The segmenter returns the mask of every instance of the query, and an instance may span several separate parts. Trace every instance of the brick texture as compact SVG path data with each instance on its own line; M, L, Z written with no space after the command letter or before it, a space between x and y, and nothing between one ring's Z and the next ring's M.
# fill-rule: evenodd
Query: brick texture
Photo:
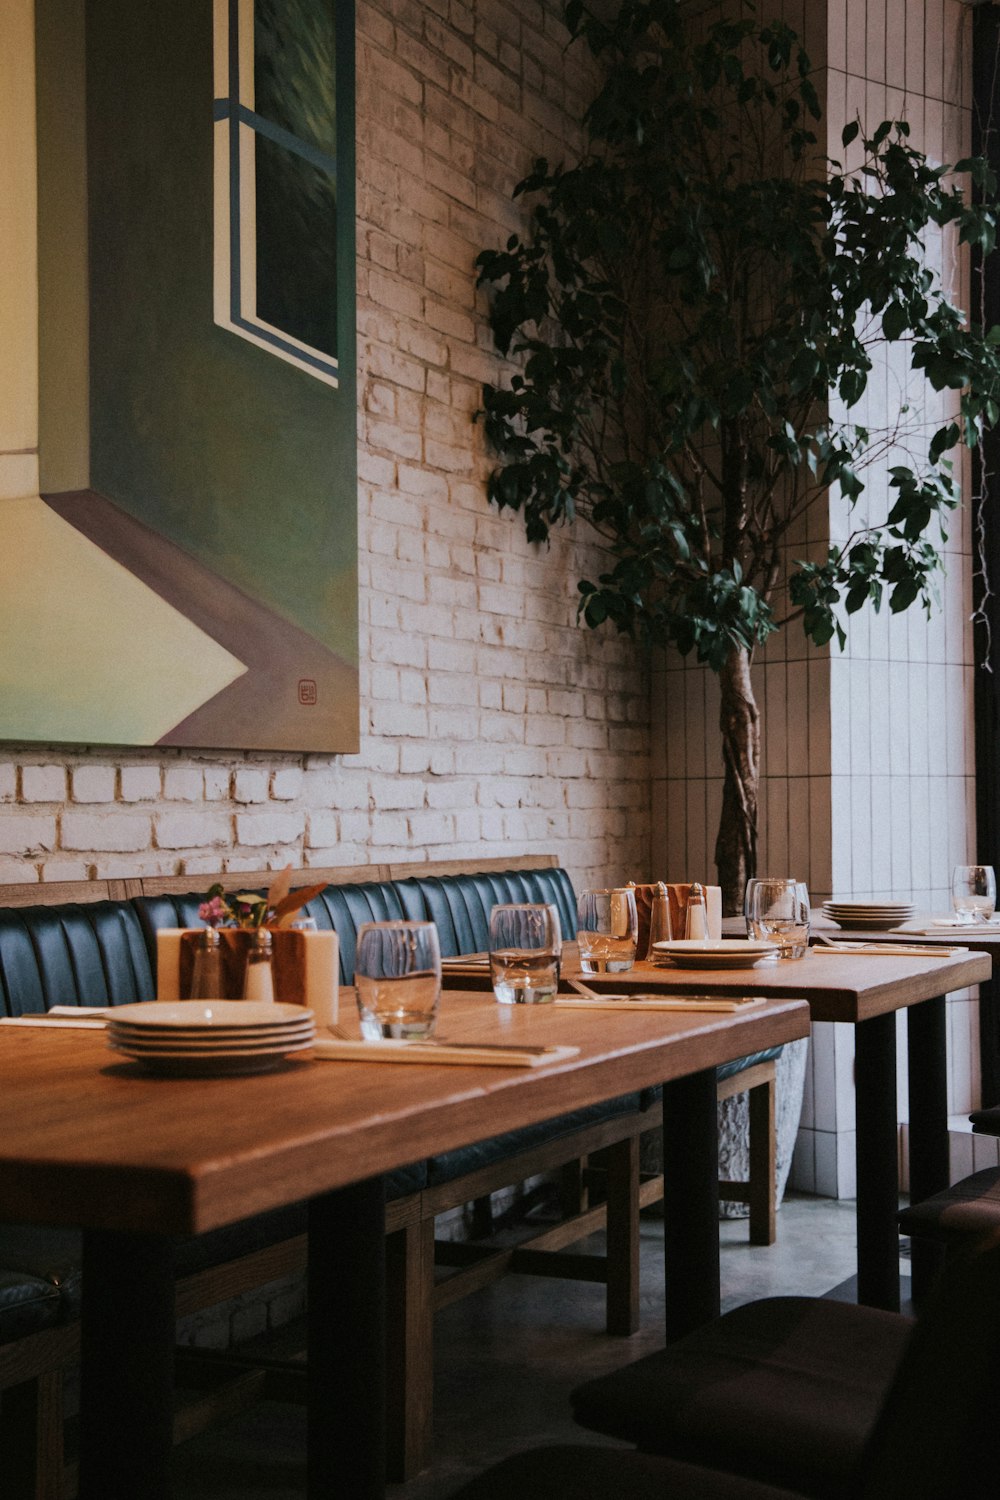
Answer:
M483 293L476 290L474 259L524 226L526 206L510 194L535 157L568 158L579 144L579 119L591 88L586 56L566 43L559 0L508 6L489 0L447 6L356 0L357 102L361 750L344 756L22 748L0 759L0 872L6 881L190 873L194 884L219 868L487 857L553 851L578 884L647 874L649 830L648 685L642 661L628 644L577 625L576 579L601 569L600 554L581 536L562 531L545 550L526 544L521 520L489 510L484 489L491 462L476 415L483 381L496 381L504 367L491 348Z

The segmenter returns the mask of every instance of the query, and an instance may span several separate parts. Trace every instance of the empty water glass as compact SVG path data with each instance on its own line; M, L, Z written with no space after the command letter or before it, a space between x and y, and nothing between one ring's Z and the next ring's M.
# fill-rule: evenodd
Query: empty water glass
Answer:
M561 933L558 915L554 906L547 904L503 904L493 908L490 919L489 950L492 986L496 1000L503 1004L534 1004L553 1002L558 988L561 952Z
M952 906L960 921L971 923L989 921L993 916L996 903L996 882L993 867L979 865L961 865L954 868L952 880Z
M581 969L582 973L623 972L632 968L635 961L638 924L634 889L626 887L589 890L583 892L578 899L577 931Z
M801 959L808 951L810 902L806 885L791 878L775 878L763 877L749 882L745 902L745 912L749 936L755 940L773 942L778 946L778 957L782 959Z
M355 962L355 981L361 1033L365 1040L377 1041L385 1038L418 1039L430 1037L434 1032L441 987L441 964L437 929L432 921L399 921L364 924L358 929Z

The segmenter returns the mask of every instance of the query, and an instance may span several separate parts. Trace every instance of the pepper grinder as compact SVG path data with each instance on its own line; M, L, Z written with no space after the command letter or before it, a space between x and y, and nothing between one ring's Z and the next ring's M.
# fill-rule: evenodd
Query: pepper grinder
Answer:
M218 931L212 927L208 927L199 936L195 953L189 999L219 999L222 994L222 978L220 940Z
M685 935L687 939L707 941L707 916L705 892L702 884L692 883L690 890L687 905Z

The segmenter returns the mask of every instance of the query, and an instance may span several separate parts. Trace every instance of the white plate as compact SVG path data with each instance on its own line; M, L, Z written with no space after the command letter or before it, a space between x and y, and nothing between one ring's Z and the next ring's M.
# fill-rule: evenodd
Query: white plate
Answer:
M315 1030L284 1037L271 1037L259 1040L253 1032L245 1038L177 1039L168 1036L136 1038L109 1032L109 1044L117 1049L135 1052L175 1052L179 1055L222 1055L266 1051L270 1052L295 1050L311 1045L315 1038Z
M247 1040L253 1044L290 1037L294 1039L314 1032L315 1024L311 1012L306 1019L297 1024L276 1025L269 1027L244 1027L195 1028L140 1026L129 1023L120 1025L113 1020L105 1023L110 1034L120 1039L133 1038L137 1040L156 1039L199 1042L203 1043L233 1040L240 1041Z
M144 1067L147 1071L168 1076L226 1076L261 1073L279 1068L288 1054L313 1045L312 1041L274 1050L265 1048L244 1050L234 1053L217 1052L192 1054L166 1051L139 1051L110 1042L111 1049Z
M110 1019L144 1027L179 1027L189 1030L216 1030L221 1028L268 1027L301 1020L310 1014L301 1006L284 1003L263 1003L251 1001L200 1000L172 1002L145 1002L114 1007Z
M894 916L903 918L915 911L914 906L895 908L880 909L874 908L846 908L827 904L822 908L825 913L832 916L869 918Z
M863 931L890 931L896 929L900 924L910 920L913 911L880 915L876 914L863 914L855 912L842 913L825 910L824 915L842 928Z
M904 911L911 911L915 909L913 903L864 903L838 902L830 900L823 903L824 910L862 914L881 915Z
M724 939L712 942L706 942L694 939L655 942L651 949L658 957L667 958L680 967L713 968L739 968L752 966L763 958L778 953L778 945L771 942L736 939Z
M838 916L899 916L916 909L912 906L834 906L831 900L822 907L827 912L831 912Z

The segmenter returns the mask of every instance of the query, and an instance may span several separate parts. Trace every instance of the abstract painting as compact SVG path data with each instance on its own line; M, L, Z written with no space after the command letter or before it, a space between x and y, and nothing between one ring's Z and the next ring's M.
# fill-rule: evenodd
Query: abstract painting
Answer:
M44 191L40 188L42 357L41 494L23 501L6 571L15 582L0 601L0 633L22 644L4 668L0 732L8 740L333 752L358 748L357 529L354 263L353 10L341 0L173 0L165 6L135 5L134 0L87 0L78 121L85 140L85 223L74 228L67 208L61 258L49 253ZM72 413L45 406L46 368L86 341L86 427L64 459ZM85 257L84 311L45 333L47 287L58 293L68 244ZM69 124L40 147L40 179L61 150L79 150ZM60 67L61 86L72 94L72 70ZM53 49L39 44L39 69Z

